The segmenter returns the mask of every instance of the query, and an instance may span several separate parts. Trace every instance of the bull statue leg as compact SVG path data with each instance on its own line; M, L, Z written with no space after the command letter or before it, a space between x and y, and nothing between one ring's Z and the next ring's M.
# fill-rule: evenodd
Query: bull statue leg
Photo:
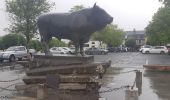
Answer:
M43 41L43 46L45 55L50 55L50 53L48 43L44 42Z
M48 44L50 40L44 39L42 37L41 43L42 41L43 47L43 48L45 55L51 55L50 51L49 50L49 45Z
M82 56L86 55L84 53L84 48L83 50L84 43L82 41L79 43L80 47L80 52L81 56Z
M79 53L79 43L77 43L79 42L75 43L75 53L78 57Z

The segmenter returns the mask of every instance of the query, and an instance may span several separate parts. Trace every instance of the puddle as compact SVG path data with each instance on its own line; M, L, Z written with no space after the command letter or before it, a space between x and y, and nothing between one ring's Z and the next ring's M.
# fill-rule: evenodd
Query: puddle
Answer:
M142 84L141 93L139 96L139 100L170 100L170 94L169 96L170 90L170 73L152 72L147 71L142 69L140 69L142 72L143 73L142 78ZM111 75L110 73L105 75L105 78L110 80L110 83L105 84L101 89L101 91L103 90L107 90L111 88L119 88L119 87L128 85L132 86L133 82L134 83L136 75L135 72L130 72L137 69L131 68L126 68L122 69L121 67L121 70L115 70ZM119 90L110 92L102 93L101 92L100 96L105 98L108 100L125 100L125 90L127 89L121 89ZM126 72L128 73L125 73ZM110 77L107 77L108 76Z

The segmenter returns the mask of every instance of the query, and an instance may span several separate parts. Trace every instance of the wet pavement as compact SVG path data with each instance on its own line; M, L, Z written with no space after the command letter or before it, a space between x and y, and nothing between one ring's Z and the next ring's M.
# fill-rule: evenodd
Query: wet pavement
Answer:
M112 68L108 70L108 73L104 76L105 84L102 85L101 91L117 88L123 86L129 85L133 85L135 78L135 72L132 71L138 69L139 70L143 72L143 76L141 92L139 98L139 100L170 100L170 94L169 96L170 90L170 72L166 72L162 73L158 72L149 72L144 69L143 70L143 65L146 64L153 64L170 65L170 56L168 55L152 54L146 55L148 54L142 54L138 52L132 53L129 52L125 53L110 53L106 55L95 55L95 61L104 61L111 60L112 62ZM10 98L17 94L18 96L18 92L14 91L8 91L11 90L9 89L13 90L15 89L13 84L21 84L23 83L21 79L19 78L21 78L25 75L22 67L19 67L14 70L11 70L9 65L8 67L4 67L0 69L0 95L0 100L10 100ZM120 89L120 90L109 92L101 93L101 97L104 97L108 99L106 100L125 100L125 89ZM2 81L8 80L12 80L15 79L20 79L15 81L9 82L1 82ZM3 90L2 87L6 87L8 86L10 85L12 86L8 87L9 90ZM22 93L22 92L23 91L19 92Z
M24 75L25 77L25 72L24 74L25 71L22 66L18 65L15 66L18 66L14 69L10 67L12 66L5 66L0 68L0 100L10 100L14 98L16 96L20 94L17 90L16 92L15 85L18 84L16 85L20 84L23 84L22 78L23 78Z
M135 80L136 75L135 72L131 72L134 70L138 70L142 71L143 75L142 76L142 85L141 90L139 94L139 100L170 100L170 94L169 96L170 90L170 72L154 72L148 71L145 69L143 69L143 65L146 64L153 64L170 65L170 57L169 55L151 54L148 55L139 53L113 53L111 54L105 55L103 56L99 55L95 56L95 60L98 61L106 60L110 59L112 62L112 67L117 67L117 70L114 70L113 74L110 73L105 75L105 78L112 81L110 81L102 87L101 91L104 90L112 89L128 85L132 86ZM120 89L120 90L109 92L103 93L102 92L101 97L105 97L108 100L125 100L125 90L127 89Z

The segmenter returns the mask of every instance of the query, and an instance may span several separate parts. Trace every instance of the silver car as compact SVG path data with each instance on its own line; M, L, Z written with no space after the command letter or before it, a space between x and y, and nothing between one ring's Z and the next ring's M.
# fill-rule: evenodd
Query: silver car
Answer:
M168 53L168 51L167 47L163 46L155 46L148 50L148 53L158 53L163 54Z
M13 47L9 47L6 51L2 52L0 52L0 61L3 62L3 60L9 60L11 62L15 61L16 59L21 60L25 57L27 57L27 50L25 46L11 46Z
M61 47L52 47L51 49L50 47L50 51L49 49L50 53L55 54L68 54L68 51L67 51Z

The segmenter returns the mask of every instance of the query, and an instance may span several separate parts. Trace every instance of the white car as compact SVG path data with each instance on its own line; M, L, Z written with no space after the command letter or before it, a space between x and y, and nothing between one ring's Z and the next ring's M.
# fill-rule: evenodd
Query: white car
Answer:
M54 47L50 48L50 53L55 54L68 54L68 51L67 51L61 47Z
M67 53L71 53L72 52L70 48L66 47L60 47L63 48Z
M155 46L151 48L148 50L142 52L145 53L158 53L163 54L168 53L168 51L167 47L163 46Z
M142 48L139 49L140 52L144 53L149 50L152 46L148 45L144 45L140 47Z
M73 54L75 54L75 47L70 47L69 50L70 48L70 53Z
M0 52L0 61L2 62L4 60L9 60L11 62L15 61L16 59L21 60L25 57L27 57L27 50L25 46L13 46L11 47L10 47L6 50L4 52ZM34 54L30 53L31 56Z

